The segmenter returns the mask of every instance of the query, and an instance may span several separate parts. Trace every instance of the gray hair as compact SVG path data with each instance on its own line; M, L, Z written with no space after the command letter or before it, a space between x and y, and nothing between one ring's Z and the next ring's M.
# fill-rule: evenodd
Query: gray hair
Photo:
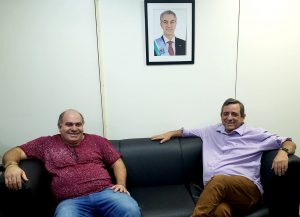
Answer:
M160 21L162 21L164 15L169 14L173 15L177 21L177 17L175 13L176 12L174 12L170 10L165 10L167 11L162 12L160 16Z

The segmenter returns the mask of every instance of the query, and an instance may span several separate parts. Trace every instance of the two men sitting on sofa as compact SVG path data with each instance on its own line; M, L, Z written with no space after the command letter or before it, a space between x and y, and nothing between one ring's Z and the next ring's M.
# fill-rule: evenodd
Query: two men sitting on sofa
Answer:
M221 110L221 119L222 123L204 128L200 129L189 129L185 128L178 130L167 132L163 134L151 137L154 140L161 140L161 143L168 141L173 137L181 137L196 136L201 138L203 142L203 173L204 189L200 196L193 213L191 217L209 216L226 217L234 214L238 216L243 215L255 208L261 202L263 190L260 180L260 162L263 151L275 149L279 149L272 166L276 175L280 176L285 174L288 168L288 155L295 153L296 145L287 137L280 137L263 129L255 128L250 127L244 123L245 116L244 106L240 101L230 98L225 101Z
M5 182L7 187L14 190L20 189L23 181L27 180L26 175L22 169L18 167L19 160L30 158L37 158L43 161L47 170L52 176L51 190L61 202L55 212L55 216L81 216L79 205L90 208L90 210L83 210L86 216L130 216L137 217L141 215L137 202L130 196L126 188L126 169L120 155L107 140L99 136L83 133L84 120L81 114L74 110L67 110L60 115L58 122L60 134L39 138L12 149L5 153L3 160L5 168ZM294 154L296 146L290 138L277 136L262 129L252 128L244 124L245 113L243 104L236 99L227 99L223 105L221 111L222 124L200 129L190 130L185 128L181 130L172 131L153 137L152 140L161 140L161 144L173 137L198 136L203 140L203 175L205 187L191 216L230 216L234 213L246 213L260 203L263 190L260 181L260 160L263 150L279 149L273 163L274 172L280 176L286 172L288 164L288 154ZM113 185L110 177L103 164L113 168L117 184ZM96 202L92 205L87 198L93 196ZM98 202L104 203L106 205L98 205ZM111 209L111 213L106 213Z
M137 217L141 216L140 208L137 203L129 194L126 188L126 168L121 158L121 154L117 152L109 141L99 136L83 133L84 118L80 113L71 109L64 112L59 116L58 125L60 134L52 136L41 137L6 152L3 158L3 164L5 168L5 183L7 187L13 190L21 189L22 185L22 181L27 181L26 173L18 166L19 161L28 158L37 158L43 162L47 170L52 176L51 188L53 193L60 202L55 211L55 217L106 216L120 216ZM112 184L112 180L105 166L111 167L114 173L116 184Z

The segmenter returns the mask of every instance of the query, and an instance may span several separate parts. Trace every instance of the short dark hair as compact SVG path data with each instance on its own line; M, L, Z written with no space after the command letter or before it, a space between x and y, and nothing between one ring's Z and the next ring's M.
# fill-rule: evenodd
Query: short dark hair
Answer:
M162 12L160 16L160 21L162 21L163 16L167 14L172 14L175 18L177 21L177 17L175 13L176 12L174 12L170 10L165 10L167 11Z
M221 110L221 114L222 116L223 108L226 106L232 104L239 104L240 108L240 113L241 117L243 117L244 119L245 115L245 109L243 103L236 99L230 98L228 98L223 104Z
M63 121L64 114L69 111L74 111L78 113L81 117L82 121L82 124L84 124L84 119L83 115L79 112L73 109L70 109L66 110L59 115L58 121L57 126L58 124L58 128L61 128L61 125Z

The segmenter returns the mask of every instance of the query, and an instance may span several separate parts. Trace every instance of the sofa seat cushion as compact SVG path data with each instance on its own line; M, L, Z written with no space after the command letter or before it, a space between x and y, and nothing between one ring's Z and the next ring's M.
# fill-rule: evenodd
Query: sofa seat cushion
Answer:
M142 210L143 217L189 217L192 213L195 205L191 196L185 186L186 185L163 185L165 186L143 187L138 187L130 189L130 194L131 192L132 197L136 199L139 205Z

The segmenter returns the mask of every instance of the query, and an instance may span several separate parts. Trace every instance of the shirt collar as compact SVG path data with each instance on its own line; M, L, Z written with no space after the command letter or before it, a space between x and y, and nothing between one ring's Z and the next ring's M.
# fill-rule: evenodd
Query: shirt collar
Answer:
M236 129L229 133L225 131L225 128L223 124L219 124L219 126L217 126L216 131L223 134L227 135L231 135L235 133L238 133L239 135L243 135L245 131L246 127L245 123L243 123L240 127Z
M175 35L171 40L167 39L163 34L163 38L166 44L168 41L173 41L171 42L175 43Z

